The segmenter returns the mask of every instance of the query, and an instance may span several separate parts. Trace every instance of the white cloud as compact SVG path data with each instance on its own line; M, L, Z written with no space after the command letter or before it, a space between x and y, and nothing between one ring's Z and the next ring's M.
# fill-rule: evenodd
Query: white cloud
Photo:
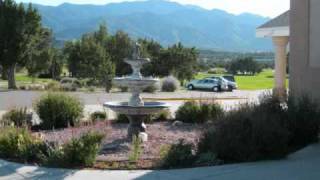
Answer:
M248 12L265 16L274 17L289 9L290 0L169 0L178 2L182 4L191 4L200 6L207 9L211 9L215 8L225 10L231 13L237 14L245 12ZM21 2L30 2L49 5L58 5L64 2L67 2L81 4L106 4L112 2L120 2L125 0L18 0L16 1ZM133 0L126 0L127 1L135 1Z

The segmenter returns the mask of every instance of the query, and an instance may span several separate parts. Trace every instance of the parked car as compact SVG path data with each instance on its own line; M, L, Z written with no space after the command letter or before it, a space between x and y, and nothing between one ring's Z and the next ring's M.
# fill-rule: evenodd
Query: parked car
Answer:
M187 90L193 90L197 89L210 90L216 92L223 91L227 91L228 89L228 84L226 82L222 81L220 81L217 79L205 78L207 79L197 80L193 80L188 83L186 87L189 89Z
M67 91L75 91L82 86L80 81L76 78L72 78L67 77L63 78L62 78L60 82L60 84L62 88L63 89Z
M214 76L209 78L214 79L216 79L220 81L222 81L226 83L228 87L228 91L232 91L238 88L237 83L236 84L234 76L226 75L224 76Z

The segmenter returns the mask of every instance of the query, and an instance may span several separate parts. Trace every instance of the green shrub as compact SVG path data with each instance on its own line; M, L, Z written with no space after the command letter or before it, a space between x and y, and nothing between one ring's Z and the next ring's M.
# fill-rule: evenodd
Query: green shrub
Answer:
M107 119L107 115L106 112L102 111L97 111L95 112L90 115L90 117L93 122L106 120Z
M129 88L127 87L120 86L119 88L121 92L128 92Z
M35 162L49 166L58 167L71 167L92 166L94 163L101 144L104 137L104 135L90 132L85 134L78 139L73 139L69 142L66 143L61 146L53 143L46 143L42 140L34 136L32 136L30 132L25 129L15 128L2 128L0 135L0 158L3 158L17 160L25 162Z
M46 165L56 167L79 167L83 166L88 167L94 165L95 160L100 148L104 135L96 133L90 132L89 132L77 139L75 138L60 147L54 148L50 151L50 155L46 158L45 163Z
M183 122L188 123L203 123L209 121L215 121L221 117L222 115L223 117L224 112L220 105L219 105L215 103L204 104L200 104L194 101L189 101L180 106L176 113L176 119Z
M172 119L172 117L171 113L169 109L164 109L166 110L163 110L160 112L153 115L152 116L152 121L156 122L160 122L167 121L171 119Z
M143 90L143 92L150 93L154 93L159 90L159 84L156 84L149 86Z
M171 145L168 149L167 147L166 150L162 150L161 153L162 158L161 156L162 161L161 166L164 168L181 168L188 167L192 166L195 161L195 157L193 153L192 154L193 145L191 144L185 143L184 140L180 140L178 144Z
M284 110L281 107L279 102L271 98L265 99L259 105L251 104L242 105L239 109L229 112L219 121L214 126L204 133L198 145L198 153L211 153L217 155L218 158L228 162L235 162L252 161L266 159L280 158L285 156L288 152L288 147L289 133L284 124L283 115Z
M211 69L207 72L210 74L223 74L227 73L227 70L224 68L215 68Z
M0 138L0 157L3 158L10 159L14 159L27 162L33 161L39 161L42 155L46 153L46 151L45 144L40 140L35 137L32 136L30 132L29 133L26 129L12 128L3 128L5 129L1 129Z
M67 95L56 93L50 93L48 94L43 96L36 102L35 107L36 111L41 119L42 120L41 124L41 128L46 129L61 128L65 128L69 126L74 126L79 120L82 115L83 111L83 106L78 99L75 98Z
M186 123L193 123L198 122L199 118L198 116L200 111L200 106L194 101L188 101L190 102L186 102L181 106L179 107L176 113L176 119Z
M198 116L198 122L202 123L206 122L211 121L213 122L218 120L224 115L224 111L222 107L219 104L215 103L208 103L210 104L203 103L205 104L200 104L200 110Z
M94 86L90 86L87 88L88 92L95 92L96 90Z
M165 78L162 82L161 87L161 91L166 92L173 92L179 89L179 79L178 81L175 77L171 76L169 76Z
M48 83L46 87L46 90L53 91L61 91L62 89L62 88L59 82L55 81L52 81Z
M290 132L290 146L302 146L319 141L320 123L320 116L319 105L314 102L308 97L304 96L296 100L290 99L288 103L288 117L287 122L288 128Z
M2 120L2 124L6 126L13 125L17 127L30 127L32 124L30 115L28 115L27 110L27 108L16 108L18 109L13 109L3 115Z
M144 123L150 124L149 123L157 122L161 122L166 121L172 119L171 112L168 110L164 110L160 112L152 115L150 115L146 117L145 116ZM117 117L116 122L119 123L129 123L129 120L127 116L123 114L118 114Z
M129 161L132 162L137 162L139 159L143 151L141 145L142 145L142 141L139 137L135 136L133 136L132 140L131 151L129 155Z
M78 139L73 139L69 142L63 145L63 151L64 156L63 161L70 166L74 167L75 166L91 166L94 164L97 154L100 150L100 146L104 137L104 135L90 132L90 133L85 134Z

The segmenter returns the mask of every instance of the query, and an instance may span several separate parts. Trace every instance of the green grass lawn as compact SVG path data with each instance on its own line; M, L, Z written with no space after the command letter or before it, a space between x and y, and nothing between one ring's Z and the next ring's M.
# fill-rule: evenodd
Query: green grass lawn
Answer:
M32 79L33 81L32 77L28 76L29 75L17 73L16 76L16 80L17 82L28 83L32 83ZM53 81L50 79L45 79L39 78L35 78L34 81L36 83L43 83Z
M273 72L271 69L267 69L262 72L261 73L254 76L239 75L235 76L235 78L240 90L253 90L268 89L272 89L274 85L274 81ZM196 79L200 79L212 76L215 76L212 74L203 73L199 73L196 75ZM288 85L288 81L287 79L287 83Z
M34 83L32 81L32 77L31 77L24 73L17 73L16 76L16 82L18 86L30 84ZM35 78L34 81L35 84L39 84L51 82L53 80L51 79L45 79L39 78ZM7 87L7 81L1 80L0 81L0 88L2 88L6 89Z

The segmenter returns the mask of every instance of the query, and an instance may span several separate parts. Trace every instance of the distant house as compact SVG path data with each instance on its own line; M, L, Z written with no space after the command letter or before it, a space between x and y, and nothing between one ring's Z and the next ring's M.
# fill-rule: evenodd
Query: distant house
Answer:
M307 95L320 102L320 22L320 0L291 0L291 10L281 15L261 26L256 30L257 37L272 37L274 43L276 56L275 63L275 92L281 95L285 92L285 77L287 46L290 40L290 52L289 65L290 69L289 90L290 94L296 96Z

